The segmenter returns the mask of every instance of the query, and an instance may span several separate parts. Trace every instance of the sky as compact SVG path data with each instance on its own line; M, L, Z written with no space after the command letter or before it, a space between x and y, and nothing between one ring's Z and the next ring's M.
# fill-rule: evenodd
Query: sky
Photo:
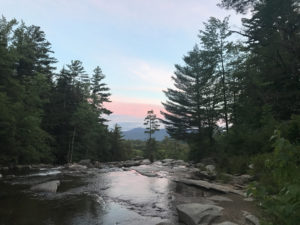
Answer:
M111 90L111 103L106 105L114 113L108 118L110 127L117 122L125 130L141 126L148 110L153 109L157 116L161 117L160 112L163 108L161 102L167 101L163 91L173 87L172 77L175 64L182 64L182 58L198 41L197 37L199 30L203 28L203 24L212 16L222 19L230 14L230 24L233 29L241 29L241 16L232 11L225 10L218 7L219 0L0 0L0 13L8 19L16 18L18 21L22 20L28 25L32 24L40 27L46 34L47 40L51 43L55 58L58 60L57 69L61 69L63 65L68 64L73 60L77 59L82 61L86 71L90 74L96 66L100 66L106 77L105 82Z

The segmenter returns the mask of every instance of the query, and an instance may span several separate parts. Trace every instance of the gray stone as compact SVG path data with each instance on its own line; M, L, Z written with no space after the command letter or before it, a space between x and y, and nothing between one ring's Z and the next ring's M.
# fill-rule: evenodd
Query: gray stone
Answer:
M241 190L236 190L228 186L224 186L219 184L216 184L201 180L183 179L178 179L173 181L183 183L185 184L194 186L207 189L208 190L212 190L217 191L223 193L233 193L238 194L243 196L245 195L244 192L240 191Z
M173 159L163 159L162 162L165 163L171 163L176 160Z
M30 189L34 191L49 192L51 192L56 193L57 189L60 184L60 181L58 180L53 180L55 181L51 181L47 182L32 186Z
M215 225L238 225L238 224L231 222L228 221L220 223L216 224L212 224Z
M3 177L1 173L0 175L0 179Z
M172 225L172 223L166 222L161 222L159 223L155 225Z
M76 163L72 164L70 164L66 166L67 169L74 170L86 170L87 168L87 166L78 164Z
M233 201L229 198L222 196L216 195L214 196L208 197L209 200L216 201L226 201L231 202Z
M80 160L79 163L79 164L88 166L89 165L91 164L91 160L89 159L82 159L84 160Z
M129 161L124 161L122 164L123 167L128 167L137 166L141 165L141 161L135 160L127 160Z
M214 165L209 165L205 166L205 169L210 173L215 173L215 169L216 169Z
M137 172L142 175L144 176L151 177L157 177L158 176L155 172L151 171L147 171L136 169L135 168L136 172Z
M256 216L253 215L246 211L242 211L244 216L247 223L253 225L260 225L259 220Z
M141 161L142 166L143 165L147 165L151 164L151 161L149 159L145 159Z
M208 225L223 214L220 212L224 209L223 208L218 206L205 204L193 203L189 203L191 204L185 204L179 205L176 207L178 212L179 220L180 221L186 224L191 225Z
M207 171L203 171L199 170L195 172L194 171L194 175L198 178L203 179L214 180L216 179L216 175L215 173L211 173Z

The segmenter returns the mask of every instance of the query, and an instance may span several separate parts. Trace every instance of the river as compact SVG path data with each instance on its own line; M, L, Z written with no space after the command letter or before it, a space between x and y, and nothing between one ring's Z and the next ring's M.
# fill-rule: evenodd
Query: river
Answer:
M187 170L184 166L168 169L162 169L162 165L155 165L145 166L143 165L138 167L122 168L113 167L109 168L99 169L94 168L82 170L70 170L63 167L53 168L41 168L34 170L30 170L24 173L15 173L16 177L11 177L4 173L4 178L0 179L0 225L84 225L89 224L94 225L154 225L164 221L175 225L179 224L176 209L176 204L183 202L208 202L206 198L217 193L211 191L207 191L175 182L171 178L178 174L185 175ZM49 181L58 179L60 183L56 193L37 192L30 189L33 185ZM247 209L252 208L246 204L251 204L233 196L240 206L244 204ZM149 176L142 175L143 170L147 172ZM149 175L149 171L156 174L155 176Z

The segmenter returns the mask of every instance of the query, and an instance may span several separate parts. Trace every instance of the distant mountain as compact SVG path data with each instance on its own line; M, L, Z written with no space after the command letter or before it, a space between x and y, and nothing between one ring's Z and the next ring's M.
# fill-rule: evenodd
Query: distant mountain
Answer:
M144 133L145 129L146 128L135 128L128 131L123 131L124 139L129 140L147 140L149 136L149 134ZM155 132L153 136L157 141L160 141L164 139L166 135L168 138L169 136L167 133L166 129L160 129L160 130Z

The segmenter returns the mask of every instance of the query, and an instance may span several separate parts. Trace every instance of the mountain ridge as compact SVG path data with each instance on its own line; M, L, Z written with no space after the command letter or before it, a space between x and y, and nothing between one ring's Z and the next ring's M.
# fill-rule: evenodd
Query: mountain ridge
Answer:
M129 140L140 140L144 141L148 139L149 135L150 134L145 133L146 128L138 127L127 131L123 131L124 139ZM157 140L158 141L162 141L165 137L165 136L169 137L169 135L167 133L166 129L160 129L153 134L153 138Z

